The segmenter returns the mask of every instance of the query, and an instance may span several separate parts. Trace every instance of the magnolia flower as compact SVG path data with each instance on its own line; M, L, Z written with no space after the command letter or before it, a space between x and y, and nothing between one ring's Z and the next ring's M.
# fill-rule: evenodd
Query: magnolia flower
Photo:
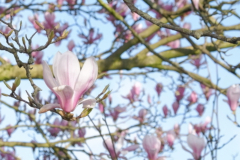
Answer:
M144 139L143 140L143 147L146 152L147 152L148 156L149 159L152 160L157 160L157 156L159 151L160 151L161 146L161 142L160 141L156 136L152 135L145 135Z
M124 139L126 132L122 132L119 138L116 143L112 143L112 139L110 138L105 139L103 145L108 151L110 153L111 157L115 159L119 158L126 159L124 156L120 156L120 154L124 155L131 151L133 151L140 147L139 146L134 144L135 145L128 146L130 147L123 148L124 140Z
M200 84L201 87L205 96L206 100L208 101L210 97L212 94L212 89L211 89L203 84Z
M196 123L193 127L194 131L192 132L195 133L199 135L201 133L206 133L204 132L210 128L206 126L211 123L211 118L210 117L206 117L205 121L201 123L197 124Z
M79 62L77 57L72 52L68 51L63 54L59 52L55 55L52 68L53 68L54 78L50 69L47 63L43 60L43 77L46 84L49 88L57 97L59 104L47 104L42 107L39 111L39 113L43 113L52 109L56 108L60 108L67 112L72 112L76 108L77 104L83 104L83 108L94 108L96 101L95 99L90 99L80 100L85 92L92 86L95 81L97 77L98 71L98 67L93 57L88 58L85 62L81 71L80 70Z
M199 0L193 0L193 2L195 9L197 9L198 11L199 7Z
M138 116L133 116L133 118L137 120L141 123L143 123L145 120L146 116L148 112L146 109L141 109L140 111L139 109Z
M192 28L191 27L191 24L189 23L184 23L183 26L183 28L188 29Z
M110 115L113 119L115 122L118 118L120 113L125 112L126 111L126 107L122 107L118 106L114 108L115 109L110 110Z
M73 40L69 41L69 42L67 46L70 51L72 51L75 46L75 44Z
M157 91L158 97L159 97L162 91L163 87L164 86L160 83L157 83L156 88L155 86L156 93Z
M203 104L198 104L196 108L197 113L198 111L198 113L200 117L203 113L205 108L204 108Z
M235 111L237 108L239 104L238 101L240 97L240 88L238 84L237 84L230 86L227 90L227 95L228 101L227 101L232 111Z
M179 104L176 100L172 105L173 111L174 109L174 111L175 116L179 108Z
M171 130L167 132L166 140L169 146L172 147L174 143L174 141L176 137L175 131L173 130Z
M187 100L188 100L190 104L196 103L198 99L198 97L197 93L193 91L190 95Z
M131 91L133 95L139 96L141 91L141 83L139 82L135 82L134 86L132 87Z
M59 127L52 127L47 129L50 133L51 136L56 137L61 130ZM61 124L61 121L57 118L56 118L53 123L53 125L58 126L62 125Z
M7 125L8 129L6 129L7 132L10 138L11 134L15 131L15 128L12 128L12 125Z
M168 117L167 116L169 112L168 108L165 104L163 108L162 108L164 115L164 117Z
M175 96L178 102L184 97L184 95L185 87L183 86L178 86L176 93L175 91Z
M201 138L192 134L189 134L187 138L187 142L189 146L193 151L194 152L187 151L190 152L192 154L195 160L199 160L201 156L201 153L205 146L205 143L204 138Z

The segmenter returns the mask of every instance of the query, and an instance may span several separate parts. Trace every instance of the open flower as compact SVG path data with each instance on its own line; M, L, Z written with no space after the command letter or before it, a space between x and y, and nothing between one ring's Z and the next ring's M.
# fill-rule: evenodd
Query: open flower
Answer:
M201 138L195 135L191 134L189 134L187 138L187 142L189 146L193 151L194 152L188 151L189 152L193 155L194 159L195 160L199 160L201 157L201 153L205 146L205 143L204 138Z
M157 160L157 156L159 151L160 151L161 143L159 139L154 135L145 135L144 139L143 140L143 147L146 152L147 152L148 156L149 159L152 160Z
M83 108L94 108L96 101L95 99L87 99L79 101L79 100L88 89L92 86L95 81L97 77L98 71L98 67L93 57L88 58L85 62L81 71L80 72L80 67L78 59L71 51L67 51L67 52L63 54L59 52L55 55L52 68L53 68L54 78L51 71L47 63L43 60L43 77L46 84L49 88L57 97L59 104L47 104L42 107L39 111L39 113L43 113L50 110L54 108L60 108L64 110L62 111L68 112L72 112L76 108L77 104L83 104Z

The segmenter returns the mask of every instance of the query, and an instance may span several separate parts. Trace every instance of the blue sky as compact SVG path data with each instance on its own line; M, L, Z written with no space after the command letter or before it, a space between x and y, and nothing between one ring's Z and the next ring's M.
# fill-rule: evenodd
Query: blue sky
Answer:
M234 147L239 145L240 140L239 133L239 129L231 122L227 119L227 115L233 117L228 105L222 100L227 98L221 94L216 101L219 109L219 120L222 138L220 142L220 146L226 142L235 135L237 136L234 140L218 152L218 160L232 159L232 156L239 153L239 147ZM145 79L139 75L136 79L124 77L122 82L121 80L122 87L118 90L119 79L119 75L115 75L109 81L106 78L95 81L98 88L94 90L93 95L96 96L102 89L105 85L110 84L110 87L113 91L113 107L120 103L127 103L127 100L122 99L121 95L127 95L135 81L139 81L141 82ZM215 82L220 77L219 86L226 88L235 83L239 83L239 79L230 74L220 67L215 65L210 59L206 59L209 65L209 71L211 74L211 79ZM149 79L144 83L143 88L146 94L150 94L155 97L154 101L161 101L158 106L161 111L161 107L166 104L170 107L174 101L173 91L165 87L160 99L158 100L154 90L155 86L155 83ZM103 23L92 20L93 26L96 26L103 35L103 38L99 45L100 47L99 53L110 48L111 42L113 39L113 28L110 23ZM191 155L183 150L177 140L176 143L175 149L171 154L167 153L162 155L166 156L170 156L169 160L176 160L180 157L183 159L190 159ZM59 47L52 45L48 48L44 50L44 59L46 60L52 57L58 51L63 52L67 51L67 41L63 41ZM9 124L14 124L15 120L15 113L1 104L1 113L5 115L5 121L0 126L2 128ZM25 132L20 129L8 140L13 141L18 141L20 136L25 141L31 141L31 136L36 135L34 132L30 131ZM239 52L239 46L226 53L225 59L232 64L238 64L240 59ZM211 115L214 97L213 95L208 103L206 103L206 110L202 117L191 120L193 124L204 121L205 117ZM105 152L105 150L102 146L102 140L100 139L88 140L89 145L95 153ZM157 122L162 126L164 130L168 130L172 128L175 123L179 121L180 117L177 117ZM30 154L21 154L24 153L30 153L32 149L30 148L23 148L17 147L17 155L23 159L34 159ZM155 81L165 84L169 84L169 77L165 77L162 73L151 73L150 76L155 79ZM186 22L192 22L192 29L198 29L200 26L197 17L193 14L185 19ZM45 99L48 96L49 90L42 80L35 80L36 84L40 86L42 90L41 94ZM29 86L29 82L24 79L21 83L22 96L26 98L25 90L31 92L32 88L24 86ZM73 31L70 36L69 40L73 39L77 45L81 45L82 43L80 39L76 36L80 32ZM56 18L64 23L67 19L69 23L75 22L65 14L60 13ZM46 40L45 36L37 35L34 40L34 44L42 43ZM197 93L202 93L201 89L198 83L195 82L190 85ZM237 20L233 18L229 18L224 24L229 25L237 24ZM181 131L182 134L188 134L188 122L182 126ZM121 128L125 128L130 124L137 124L137 122L133 120L121 124ZM15 64L13 57L5 52L1 51L0 54L8 57L13 64ZM2 93L9 93L9 92L1 81L0 86ZM191 71L195 71L193 66L189 63L182 66ZM239 35L239 31L226 32L228 36L235 36ZM87 137L93 135L97 134L95 130L89 129L87 132ZM1 96L3 101L4 100L11 104L13 103L12 99ZM181 40L181 46L190 46L185 40ZM125 73L137 72L141 70L138 69L133 69L130 71L122 71ZM168 72L173 78L177 79L177 74L173 72ZM23 20L23 24L28 24L30 26L27 19L19 17L19 19ZM204 37L199 40L193 40L198 44L204 42ZM179 113L184 112L184 105L180 105ZM88 157L82 154L77 155L83 159L88 159ZM206 75L208 74L206 68L204 71L200 71L200 74ZM166 47L159 47L158 51L169 49ZM25 33L29 34L34 31L30 28ZM92 116L99 112L95 109L91 114ZM43 142L43 139L39 136L37 136L37 140ZM201 104L206 102L203 97L200 100ZM25 15L31 15L30 11L24 12ZM142 106L147 107L149 106L145 101ZM132 51L137 53L142 47ZM207 160L212 158L208 155L204 159ZM186 93L190 94L190 90L187 88ZM26 59L26 55L22 55L21 58ZM143 96L143 100L146 101L147 96ZM123 54L122 58L127 57L127 54ZM138 138L137 134L131 136ZM76 112L82 109L80 106ZM239 108L236 114L239 115ZM139 109L137 107L135 115ZM7 83L11 84L12 80ZM43 16L39 19L43 20ZM196 108L192 105L192 109ZM29 106L26 110L30 110ZM193 111L190 115L194 115ZM182 140L186 140L186 138L182 138ZM109 123L112 123L110 119ZM213 120L215 125L215 120Z

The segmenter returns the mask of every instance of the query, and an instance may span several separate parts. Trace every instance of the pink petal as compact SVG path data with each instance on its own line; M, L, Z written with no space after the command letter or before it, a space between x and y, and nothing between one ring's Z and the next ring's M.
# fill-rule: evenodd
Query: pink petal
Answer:
M94 108L96 104L96 100L94 99L85 99L81 101L80 100L79 104L83 104L83 108Z
M58 80L57 69L59 66L60 65L59 62L61 58L62 54L61 52L57 52L55 56L54 56L52 68L53 68L53 73L56 79L57 82Z
M198 159L199 158L200 158L202 150L203 150L205 146L205 142L204 139L199 137L192 134L189 134L187 138L187 142L190 147L193 151L193 154L194 158Z
M139 145L132 145L122 150L126 151L124 150L129 151L133 151L137 149L138 147L139 149Z
M60 108L62 107L58 104L47 104L42 107L40 109L38 113L44 113L55 108Z
M77 103L73 103L72 98L72 97L74 93L73 89L69 86L65 85L61 85L63 86L59 86L52 89L58 94L58 95L60 99L60 101L61 107L64 111L69 112L73 111L75 108Z
M94 58L92 57L91 57L86 60L80 73L77 81L75 87L75 91L77 92L76 97L77 98L79 98L92 86L96 79L98 74L98 67L96 62Z
M56 81L53 77L52 73L48 65L45 61L42 62L43 68L43 78L45 82L49 88L50 89L51 89L54 93L53 88L57 86L57 82Z
M67 85L74 89L74 87L80 72L80 67L78 59L71 51L67 51L67 52L63 54L60 58L56 60L57 66L53 66L56 67L57 67L57 78L61 86L62 85Z

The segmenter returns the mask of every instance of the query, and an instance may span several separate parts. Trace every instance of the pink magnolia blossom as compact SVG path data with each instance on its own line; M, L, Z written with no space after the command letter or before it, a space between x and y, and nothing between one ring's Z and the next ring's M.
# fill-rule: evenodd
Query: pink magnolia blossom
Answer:
M191 29L191 24L189 23L184 23L183 26L183 28L187 29Z
M102 34L100 34L98 33L94 38L94 30L92 27L89 32L89 36L88 34L87 36L83 34L79 34L79 37L85 39L83 42L85 44L91 44L98 40L102 38Z
M145 118L147 114L148 113L146 109L141 109L140 111L139 109L138 116L133 116L133 118L137 120L141 123L143 123L145 120Z
M99 109L102 114L104 111L104 105L102 103L98 103Z
M44 53L41 51L35 51L31 53L33 54L32 55L35 60L35 64L42 64L42 60ZM35 49L39 48L39 47L37 44L36 46L31 48Z
M158 96L159 97L162 91L163 87L164 86L160 83L157 83L156 87L155 88L156 91Z
M171 130L167 132L167 134L166 139L169 146L172 147L174 143L176 136L175 132L173 131L175 130Z
M49 88L57 97L59 104L47 104L42 107L39 111L39 113L43 113L48 111L54 108L62 108L66 112L72 112L76 108L77 104L83 104L83 108L92 108L95 106L96 100L92 99L79 100L88 89L92 86L95 81L97 77L98 71L98 67L96 62L93 57L88 58L85 62L80 72L80 67L78 59L72 52L68 51L63 54L59 52L55 55L53 63L53 72L55 77L54 79L51 71L49 67L45 61L43 61L43 77L46 84Z
M140 16L136 13L134 12L133 11L132 16L133 20L136 21L138 20Z
M196 108L197 113L198 111L199 116L202 116L203 113L205 108L204 108L203 104L198 104Z
M133 25L133 27L132 27L137 33L141 33L143 31L143 27L142 23L138 23L138 24Z
M148 94L147 98L148 104L151 104L152 103L151 96Z
M143 140L143 147L145 151L146 151L148 155L148 159L153 160L157 160L157 156L159 152L161 147L161 143L159 139L154 135L145 135L144 139Z
M61 121L61 126L68 126L68 121L67 121L63 119Z
M176 100L172 105L172 106L173 109L175 116L179 108L179 104Z
M56 137L61 130L59 127L52 127L48 129L47 129L50 133L51 136ZM53 123L53 125L60 126L61 125L61 121L57 118L56 118Z
M15 129L16 128L12 128L12 125L8 125L5 127L11 127L7 129L6 130L9 136L9 138L14 131Z
M163 108L162 108L164 115L164 117L168 117L167 116L169 112L168 108L165 104Z
M110 110L110 115L113 119L115 122L118 118L120 113L125 112L126 111L126 107L122 107L118 106L116 107L112 110Z
M73 40L69 41L69 42L67 46L69 51L72 51L75 46L75 44Z
M55 21L55 14L53 13L46 12L44 15L45 21L43 23L44 27L46 28L44 29L53 29L57 24Z
M191 56L191 60L190 63L195 66L196 66L197 69L199 69L201 65L205 64L207 62L203 61L202 63L202 58L203 60L202 55L193 55L195 56Z
M187 100L188 100L190 104L196 103L198 99L198 97L197 93L193 91L190 95Z
M201 153L205 146L205 143L204 138L201 138L195 135L191 134L189 134L187 138L187 142L189 146L192 150L193 152L190 153L193 155L193 156L195 160L199 160L201 157Z
M139 149L139 145L132 145L128 147L124 148L123 147L124 141L124 137L126 133L124 132L122 132L119 138L116 143L113 144L112 141L112 139L110 138L105 139L105 143L103 143L103 145L109 152L112 158L117 159L115 158L120 158L127 159L124 157L119 155L122 153L125 154L128 152L136 150L138 147Z
M193 2L195 9L197 9L198 11L199 7L199 0L193 0Z
M206 130L209 129L207 126L209 123L210 125L211 119L210 117L206 117L205 121L202 123L197 124L193 125L193 127L195 131L195 133L199 135L201 133L205 133Z
M180 126L177 122L174 126L174 130L176 135L179 135L180 131Z
M122 97L127 99L131 102L137 101L139 96L141 92L141 83L140 82L136 82L133 86L131 90L130 91L127 96L122 96Z
M38 31L36 32L40 33L42 29L35 23L35 21L39 21L38 16L38 14L36 14L32 17L29 16L28 18L29 20L33 25L33 27Z
M84 137L86 133L86 129L84 128L82 128L78 130L78 133L79 137Z
M1 32L5 34L8 34L12 29L10 27L6 26L7 27L1 27Z
M174 40L176 41L172 41L168 43L167 42L167 46L171 47L172 49L177 48L181 47L180 46L180 40Z
M212 94L212 89L211 89L203 84L200 84L201 87L205 96L206 100L208 101L210 97Z
M4 148L1 149L5 151L0 153L1 159L6 160L16 160L16 155L14 151L4 150Z
M235 111L237 108L239 104L239 101L238 103L240 96L240 86L237 84L235 84L231 86L227 89L227 95L228 101L227 101L232 111Z
M183 86L178 86L176 93L175 91L175 96L178 102L184 97L184 95L185 87Z
M70 7L72 9L73 9L76 2L76 0L66 0L66 1Z
M188 0L175 0L175 4L178 9L179 9L185 6L186 5Z
M131 91L133 95L135 95L139 96L141 91L141 83L139 82L135 82L135 83L132 88Z
M57 0L57 4L60 6L62 6L62 5L65 0Z
M128 7L125 3L121 3L116 9L116 13L117 11L121 16L125 17L127 15Z
M84 138L84 137L86 133L86 129L84 128L82 128L78 130L77 134L72 135L75 137L73 138ZM77 145L83 147L82 143L81 142L78 142L74 143L74 146L76 144Z
M109 103L110 105L112 102L112 97L110 93L108 97Z

